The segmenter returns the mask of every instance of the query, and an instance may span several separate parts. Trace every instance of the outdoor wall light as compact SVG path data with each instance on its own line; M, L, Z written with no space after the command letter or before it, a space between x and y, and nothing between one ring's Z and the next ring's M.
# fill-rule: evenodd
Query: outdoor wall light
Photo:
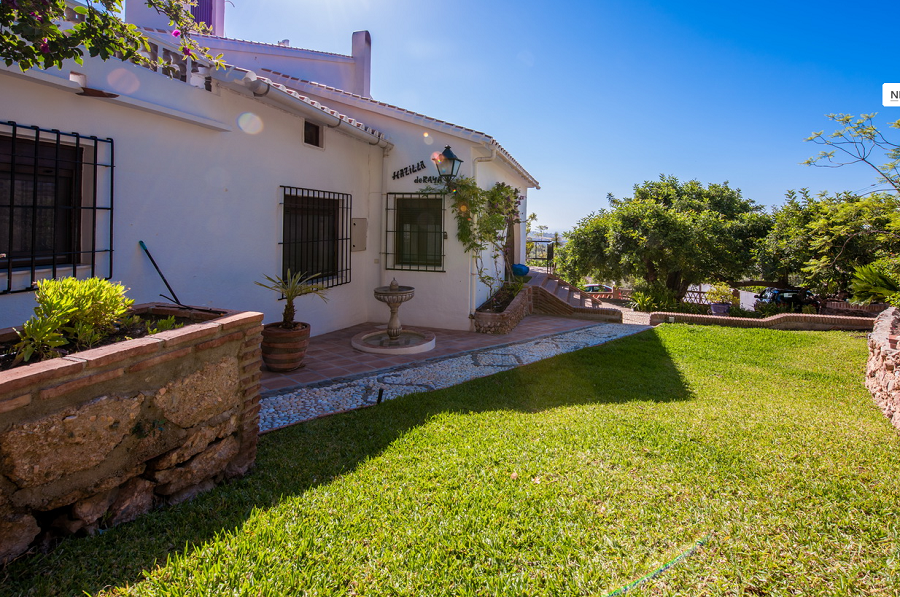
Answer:
M456 156L452 151L448 144L441 153L435 152L432 156L432 160L437 168L439 174L439 178L446 183L448 183L457 176L460 166L463 161Z

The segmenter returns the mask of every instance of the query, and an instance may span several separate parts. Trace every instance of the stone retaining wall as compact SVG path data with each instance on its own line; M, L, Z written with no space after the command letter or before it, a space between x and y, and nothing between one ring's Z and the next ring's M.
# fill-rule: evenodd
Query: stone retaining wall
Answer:
M533 311L531 286L524 286L512 301L502 313L475 312L474 317L475 331L480 333L497 334L506 334L513 330L524 317Z
M866 385L877 405L890 420L894 426L900 429L900 359L900 352L897 345L900 328L900 310L890 307L878 316L868 342L869 354L866 373Z
M667 312L652 312L650 316L650 325L655 325L663 323L689 323L693 324L748 328L763 328L783 330L813 330L817 331L840 330L856 330L867 331L872 329L875 319L868 317L862 317L792 313L785 313L761 319L751 318L732 317L723 315L703 315Z
M216 314L201 314L201 323L0 372L0 563L11 559L37 544L46 545L58 534L93 534L97 529L127 522L157 506L185 501L226 479L244 475L255 461L258 431L261 313L220 311ZM140 310L164 316L186 314L183 310L164 305L144 305Z

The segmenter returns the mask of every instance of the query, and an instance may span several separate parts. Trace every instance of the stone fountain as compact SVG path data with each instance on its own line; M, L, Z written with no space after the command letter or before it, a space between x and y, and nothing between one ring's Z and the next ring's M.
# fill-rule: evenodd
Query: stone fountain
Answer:
M400 286L394 278L390 285L374 288L374 295L376 299L387 304L390 310L390 317L386 330L379 330L358 334L350 341L353 347L364 352L380 354L413 354L430 351L435 347L435 336L431 332L402 328L399 317L399 309L401 304L413 298L415 289L410 286Z

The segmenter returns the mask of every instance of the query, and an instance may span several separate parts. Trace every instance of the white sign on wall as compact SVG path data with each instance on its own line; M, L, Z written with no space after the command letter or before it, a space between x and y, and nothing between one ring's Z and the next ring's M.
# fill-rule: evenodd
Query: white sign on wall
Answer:
M887 107L900 107L900 83L883 83L883 105Z

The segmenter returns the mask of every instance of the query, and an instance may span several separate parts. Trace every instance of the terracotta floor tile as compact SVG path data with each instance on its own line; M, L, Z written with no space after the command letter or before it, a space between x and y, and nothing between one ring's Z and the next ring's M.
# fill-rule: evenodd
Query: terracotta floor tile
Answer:
M386 355L365 353L352 348L349 341L358 333L379 328L379 324L366 323L312 337L304 368L288 374L277 374L263 370L261 377L262 391L278 390L332 378L369 372L485 348L533 339L539 336L568 331L597 324L596 322L541 315L533 315L525 318L514 331L506 335L490 335L471 332L421 327L415 328L434 332L436 337L436 349L415 355Z

